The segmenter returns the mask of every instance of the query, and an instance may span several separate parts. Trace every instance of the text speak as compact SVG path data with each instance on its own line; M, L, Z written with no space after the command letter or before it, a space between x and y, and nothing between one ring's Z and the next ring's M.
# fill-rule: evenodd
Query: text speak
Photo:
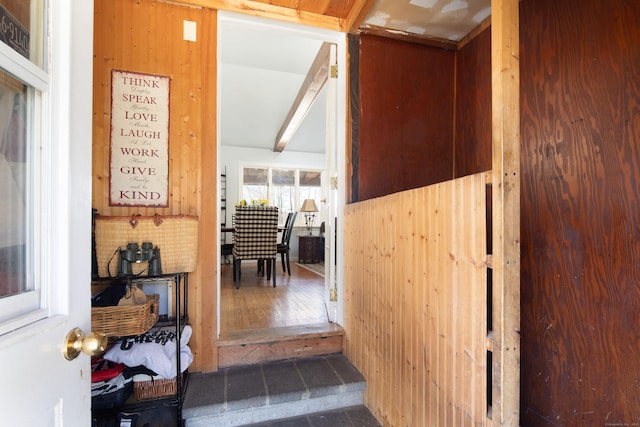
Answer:
M157 105L157 101L156 97L144 96L140 95L128 94L122 94L122 100L126 102L129 102L141 104L152 104Z

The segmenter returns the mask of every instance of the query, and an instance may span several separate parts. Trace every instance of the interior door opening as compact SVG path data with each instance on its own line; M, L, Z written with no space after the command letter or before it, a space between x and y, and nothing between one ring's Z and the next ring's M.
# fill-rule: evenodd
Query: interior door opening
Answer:
M346 106L339 103L337 94L345 90L345 78L337 77L324 87L318 112L312 108L296 131L302 135L297 142L295 135L283 152L275 152L276 132L270 131L257 136L249 132L244 137L231 128L239 122L240 130L263 130L251 115L254 108L263 107L262 118L266 120L283 108L287 111L291 105L291 100L283 100L268 91L269 86L279 86L283 77L285 81L299 79L289 68L295 69L297 54L282 59L264 46L255 52L256 39L284 39L287 46L270 44L276 50L321 46L325 41L333 45L332 56L334 64L345 63L346 38L343 34L224 12L220 12L218 30L218 163L219 193L223 190L224 199L218 198L220 216L218 241L229 244L232 235L223 233L222 227L231 228L234 204L242 198L238 172L242 164L253 162L268 164L272 162L286 168L308 168L319 160L323 171L324 185L318 207L324 223L324 243L321 248L324 253L325 263L321 304L310 304L311 318L340 323L342 318L341 304L333 298L340 294L340 267L332 262L340 259L341 244L336 242L336 227L343 223L338 214L341 210L344 191L335 183L343 182L344 165L338 164L338 159L344 159L344 125ZM229 301L225 301L225 287L230 274L229 261L233 256L221 256L218 272L218 337L223 340L229 335L225 329L230 320L221 318L229 315ZM252 287L256 264L246 261L241 266L247 282L240 286ZM292 273L304 271L304 267L294 266L294 256L300 255L295 232L290 241L297 254L291 254ZM281 306L263 310L262 315L268 317L287 310L289 303L280 301ZM305 132L324 135L321 148L313 147L310 138L304 138ZM281 278L285 276L278 256L278 287L287 286ZM296 231L304 234L304 215L299 211ZM256 71L262 71L261 85L256 86ZM304 122L320 122L321 130ZM317 50L308 48L307 56L314 57ZM236 307L233 311L242 318L242 309ZM320 222L313 233L318 235ZM323 120L316 120L321 113ZM304 310L297 307L298 314ZM283 123L281 117L277 127Z

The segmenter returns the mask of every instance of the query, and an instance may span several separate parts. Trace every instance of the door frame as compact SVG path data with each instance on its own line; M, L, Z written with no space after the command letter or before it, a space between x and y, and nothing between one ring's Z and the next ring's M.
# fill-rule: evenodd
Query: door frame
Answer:
M338 73L336 84L337 92L335 131L335 146L333 151L336 158L337 188L336 205L329 210L337 212L335 231L332 223L327 229L327 233L334 233L337 237L335 246L329 245L328 251L329 259L336 258L337 262L334 276L325 274L326 302L329 303L329 287L335 287L338 299L333 305L334 316L330 316L330 320L341 325L344 321L344 304L341 296L344 295L344 277L342 261L344 257L343 240L343 216L346 194L345 163L346 153L347 81L346 77L347 63L347 37L345 33L284 22L280 22L264 18L224 11L219 11L217 15L219 29L223 22L232 22L244 25L258 26L273 31L287 32L291 34L333 43L337 46L337 55ZM217 188L216 194L220 194L221 189L220 172L220 152L221 130L219 125L216 130L217 140L216 152ZM221 287L220 268L216 268L217 299L217 324L216 339L220 338L220 315ZM220 124L221 104L221 91L217 89L216 112L217 118L216 122ZM216 228L216 242L221 242L220 221L218 217ZM216 63L218 67L216 86L220 87L221 74L218 66L220 62L218 47L218 59ZM218 214L220 211L220 201L217 197L216 204ZM330 277L334 277L333 284ZM216 43L220 42L219 36Z

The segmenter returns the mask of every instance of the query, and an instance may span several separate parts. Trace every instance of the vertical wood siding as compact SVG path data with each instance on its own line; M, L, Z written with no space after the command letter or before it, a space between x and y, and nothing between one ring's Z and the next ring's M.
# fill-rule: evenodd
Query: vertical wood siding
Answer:
M217 248L215 241L215 226L217 219L215 208L216 158L215 146L216 16L215 11L156 1L102 0L95 3L94 76L93 109L93 206L102 215L127 216L132 214L153 215L194 215L200 218L198 269L189 276L189 313L194 332L190 345L195 355L193 370L211 370L217 368L217 356L214 351L216 294L215 287ZM170 94L169 181L169 208L141 208L109 206L109 167L111 88L111 69L170 76L171 80ZM198 39L196 43L183 40L183 20L196 22Z
M136 2L128 0L98 1L95 8L94 77L93 207L102 215L129 215L136 212L146 216L180 214L197 215L200 202L198 188L201 142L201 111L203 99L201 91L202 77L200 44L183 41L183 20L200 21L200 10L161 2ZM111 115L111 73L113 69L167 76L171 78L170 87L169 190L169 208L140 208L109 206L109 170Z
M484 173L349 205L345 209L345 353L367 378L366 404L385 426L481 426L486 424L486 336L487 295L486 234L486 190Z

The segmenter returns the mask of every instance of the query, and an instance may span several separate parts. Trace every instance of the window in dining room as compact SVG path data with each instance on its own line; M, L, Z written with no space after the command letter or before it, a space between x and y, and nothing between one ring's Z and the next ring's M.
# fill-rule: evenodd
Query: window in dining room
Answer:
M246 167L242 169L242 195L241 199L249 201L254 200L264 200L268 199L268 186L269 180L268 178L269 172L268 168L254 167Z
M321 171L313 170L300 170L299 175L299 196L297 205L301 206L304 200L309 199L315 200L317 206L320 206L321 194L322 175Z
M285 221L288 214L296 210L296 170L292 169L272 169L271 188L271 193L269 198L270 204L279 207L279 224L282 225Z
M279 207L279 225L283 225L289 212L299 211L305 199L314 199L318 207L322 196L323 170L276 167L258 167L254 165L241 167L241 177L242 199L248 202L255 200L267 200L270 205ZM304 216L298 215L295 226L304 226ZM321 218L322 212L316 217Z

